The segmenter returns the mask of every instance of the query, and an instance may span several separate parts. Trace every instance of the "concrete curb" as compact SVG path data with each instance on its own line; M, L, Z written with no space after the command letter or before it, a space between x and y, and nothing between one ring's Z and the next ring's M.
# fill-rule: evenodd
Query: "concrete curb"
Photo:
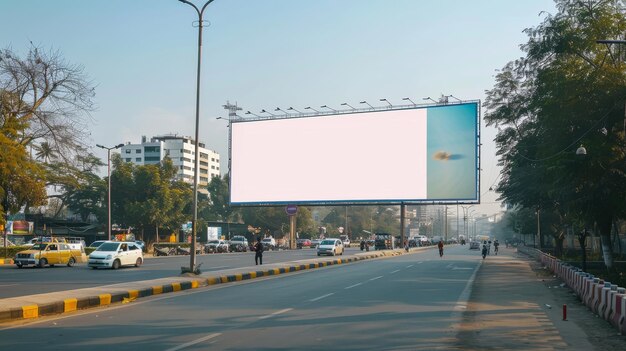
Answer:
M117 303L129 303L139 298L191 289L276 275L305 270L321 268L333 265L351 263L364 260L385 257L391 257L406 254L404 249L360 253L345 257L320 258L272 264L263 269L250 271L250 267L239 268L226 271L208 274L192 275L126 283L82 289L10 298L0 299L0 323L18 319L34 319L42 316L69 313L83 309L105 306ZM429 247L410 249L411 253Z

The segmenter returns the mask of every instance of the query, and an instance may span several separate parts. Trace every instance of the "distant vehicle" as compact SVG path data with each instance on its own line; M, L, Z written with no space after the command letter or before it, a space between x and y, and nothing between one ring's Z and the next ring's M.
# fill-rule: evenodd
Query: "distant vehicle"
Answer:
M469 249L472 250L480 250L480 243L477 241L472 241L471 243L470 241Z
M278 250L275 239L270 237L271 238L263 238L262 241L261 241L264 247L264 250Z
M339 238L342 242L345 248L350 246L350 240L348 236L346 235L340 235Z
M133 265L137 267L141 266L143 262L143 253L140 247L134 242L128 242L106 241L99 246L96 250L89 255L88 266L93 269L102 268L108 268L117 269L122 266Z
M342 241L340 239L331 238L325 239L321 241L317 248L317 256L326 255L336 256L337 255L343 255L344 249Z
M37 243L30 247L30 249L18 252L14 259L16 266L19 268L32 265L42 268L48 265L52 267L57 264L63 264L70 267L74 265L79 257L82 257L83 252L79 250L73 249L66 243L54 242L50 243L45 242L41 243Z
M230 240L229 247L229 251L234 252L245 252L247 251L249 247L248 240L243 236L233 236Z
M306 247L307 248L311 247L312 243L313 242L309 239L297 239L296 244L297 248L301 249Z
M395 240L392 236L391 234L383 233L377 233L375 236L374 242L374 246L375 250L379 250L392 249L392 240Z
M312 238L310 247L312 248L316 248L323 239L316 238L318 239L313 239Z
M227 242L223 240L209 240L205 245L205 251L208 253L219 253L228 252L229 248L229 246Z

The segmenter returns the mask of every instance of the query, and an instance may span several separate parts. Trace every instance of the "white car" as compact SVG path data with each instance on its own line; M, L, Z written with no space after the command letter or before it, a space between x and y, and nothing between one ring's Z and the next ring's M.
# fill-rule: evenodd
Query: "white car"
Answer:
M122 266L131 265L138 267L143 263L143 253L140 247L134 242L128 242L106 241L99 246L96 250L89 255L88 266L94 269L102 267L107 268L117 269Z
M329 255L333 256L338 255L343 255L344 249L343 242L339 239L329 238L321 241L317 248L317 256L325 255Z

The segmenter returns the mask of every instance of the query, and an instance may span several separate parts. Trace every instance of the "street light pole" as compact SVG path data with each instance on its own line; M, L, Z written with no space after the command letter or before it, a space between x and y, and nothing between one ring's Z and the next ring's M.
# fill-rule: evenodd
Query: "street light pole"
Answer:
M108 240L111 240L111 182L110 161L110 154L111 150L116 149L117 149L123 146L123 144L119 144L112 147L106 147L102 145L98 144L96 144L97 147L108 150L107 151L107 163L108 173L107 171L108 179L108 203L107 207L108 211Z
M190 263L189 272L195 272L196 252L197 220L198 185L199 153L199 118L200 96L200 84L202 41L203 15L204 11L213 0L208 0L200 10L199 8L192 3L186 0L178 0L181 2L192 6L196 11L198 15L198 43L197 66L196 102L195 131L195 140L194 153L195 161L193 191L193 209L192 232L190 256Z

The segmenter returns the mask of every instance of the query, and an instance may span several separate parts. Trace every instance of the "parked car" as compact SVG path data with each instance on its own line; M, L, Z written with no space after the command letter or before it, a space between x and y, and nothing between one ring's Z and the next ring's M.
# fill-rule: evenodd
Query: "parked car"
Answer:
M99 241L95 241L91 243L88 247L96 249L103 243L107 241L105 240L97 240Z
M276 242L275 239L270 237L271 238L263 238L262 241L261 241L264 247L264 250L278 250L278 246L276 246Z
M343 243L340 239L331 238L322 240L317 248L317 256L326 255L336 256L337 255L343 255L344 249Z
M319 239L319 238L317 239L313 239L312 238L310 247L312 248L316 248L323 239Z
M349 247L350 245L350 240L348 236L346 235L340 235L339 239L342 240L343 246L345 247Z
M54 242L50 243L44 242L34 244L28 249L17 253L14 259L16 266L19 268L32 265L42 268L48 265L52 267L57 264L63 264L71 267L81 258L83 253L79 250L73 249L66 243Z
M247 239L243 236L233 236L230 241L229 247L229 251L234 252L245 252L248 250L249 244Z
M480 250L480 243L477 241L472 241L471 243L470 241L469 249L472 250Z
M297 239L296 244L296 245L298 249L307 248L311 247L312 243L310 239Z
M146 245L144 241L140 240L135 240L134 242L140 247L143 252L146 252Z
M210 253L221 253L228 252L229 248L229 246L227 242L223 240L209 240L205 245L205 252Z
M94 269L101 268L108 268L117 269L122 266L133 265L137 267L141 266L143 262L143 253L140 247L134 242L128 242L106 241L99 246L96 250L89 255L88 266Z

